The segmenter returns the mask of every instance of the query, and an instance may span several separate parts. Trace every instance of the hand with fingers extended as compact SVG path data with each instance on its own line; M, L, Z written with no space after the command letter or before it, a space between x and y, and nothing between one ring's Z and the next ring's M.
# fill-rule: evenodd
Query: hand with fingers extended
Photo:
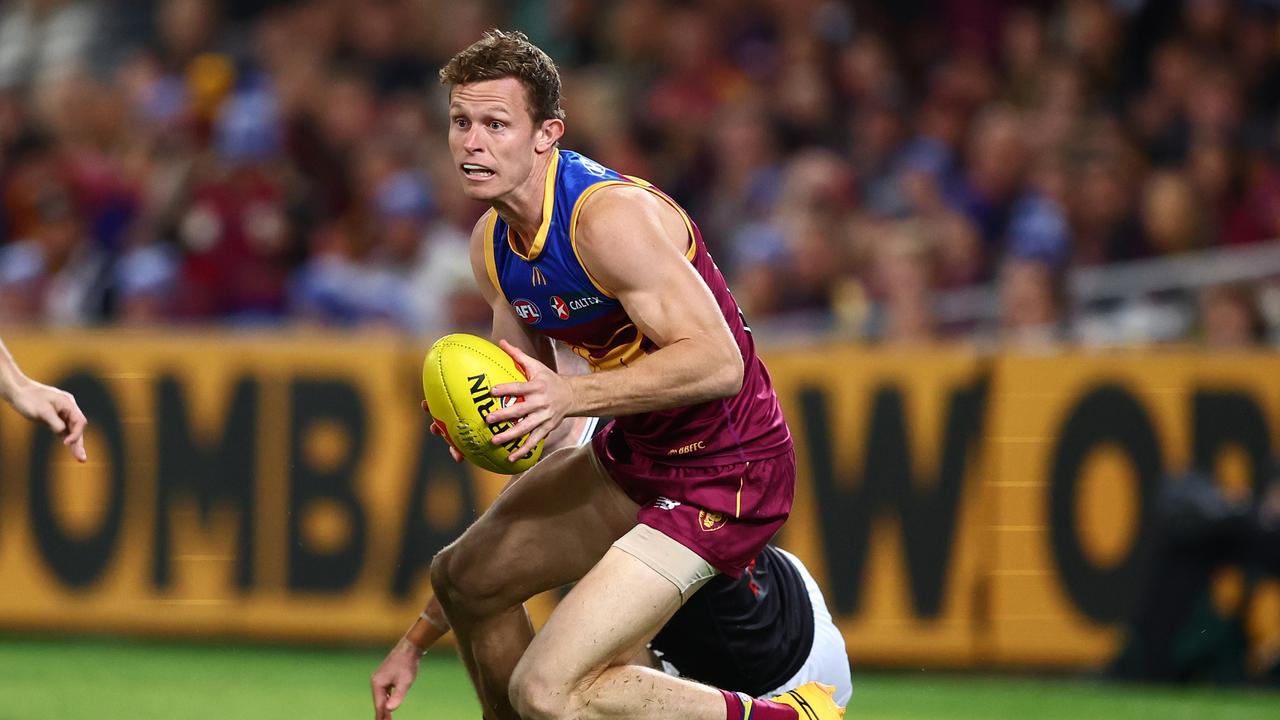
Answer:
M391 720L393 711L399 708L418 673L423 651L407 639L402 638L392 649L371 677L371 686L376 720Z
M430 427L430 432L442 438L449 446L450 453L455 462L461 463L465 460L465 456L459 451L450 439L441 422L435 419L432 415L427 401L425 399L420 403L423 410L432 420Z
M512 463L528 453L557 428L572 408L574 397L572 389L567 379L503 339L498 345L511 356L526 375L527 381L495 385L490 392L496 398L513 397L518 400L490 413L486 419L493 426L509 420L513 426L492 437L492 444L501 446L527 435L523 443L507 457Z
M74 457L81 462L87 462L87 454L84 447L83 437L87 421L71 393L23 377L10 388L6 398L18 412L27 418L44 424L61 437L63 444L69 447Z

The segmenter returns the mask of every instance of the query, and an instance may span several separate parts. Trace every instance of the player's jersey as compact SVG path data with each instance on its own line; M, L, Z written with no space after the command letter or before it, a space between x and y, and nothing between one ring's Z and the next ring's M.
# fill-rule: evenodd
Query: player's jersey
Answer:
M803 578L787 558L773 547L767 545L737 581L719 574L692 596L671 619L651 642L651 646L686 677L716 686L759 696L778 688L799 671L809 657L814 641L814 609Z
M643 180L622 175L576 153L560 149L547 174L542 224L527 255L517 252L512 230L494 211L489 214L485 231L485 262L491 282L529 329L563 341L595 371L625 367L658 348L630 319L618 299L587 272L576 252L575 231L581 206L591 194L614 185L629 185L649 190L680 212L692 240L686 257L710 288L738 345L744 362L743 386L735 396L686 407L619 417L616 423L632 448L658 460L691 465L717 465L771 457L789 449L791 441L772 384L735 300L707 250L699 230L675 202Z

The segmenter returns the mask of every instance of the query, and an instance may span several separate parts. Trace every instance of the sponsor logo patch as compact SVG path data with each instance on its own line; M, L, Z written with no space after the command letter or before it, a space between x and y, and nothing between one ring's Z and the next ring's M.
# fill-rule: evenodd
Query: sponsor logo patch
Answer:
M597 296L584 296L586 297L572 298L569 300L568 305L571 310L581 310L596 305L602 304L603 300Z
M567 320L570 316L570 306L559 295L550 297L550 306L560 320Z

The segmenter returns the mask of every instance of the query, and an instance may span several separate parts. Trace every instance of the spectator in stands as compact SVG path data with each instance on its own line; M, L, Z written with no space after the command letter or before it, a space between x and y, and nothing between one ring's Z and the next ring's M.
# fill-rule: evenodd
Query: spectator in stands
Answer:
M1280 237L1280 161L1259 153L1249 153L1244 171L1246 187L1240 206L1230 217L1220 240L1221 244L1229 245L1269 241Z
M1064 215L1054 202L1040 196L1032 195L1022 199L1014 208L1007 241L1007 250L1000 271L1001 343L1010 348L1040 350L1052 347L1069 339L1070 334L1065 315L1066 295L1064 270L1070 250L1069 229Z
M85 0L15 0L0 12L0 90L29 87L78 68L86 62L95 42L100 40L100 13L103 9L96 3Z
M1046 31L1043 21L1032 8L1020 7L1010 10L1005 17L1001 35L1001 55L1002 65L1007 79L1004 90L1004 98L1018 108L1027 108L1034 99L1037 92L1038 79L1046 59Z
M403 328L409 332L426 336L461 328L477 328L477 315L488 306L476 291L468 253L469 235L439 214L424 175L417 171L402 171L383 183L376 196L383 256L406 287L407 321Z
M1255 289L1243 283L1210 286L1201 291L1199 298L1201 337L1204 347L1215 350L1227 350L1260 347L1266 343L1268 330Z
M1186 173L1198 206L1202 213L1202 242L1207 244L1224 239L1227 226L1239 209L1242 181L1241 166L1238 147L1226 139L1201 137L1193 141L1187 160Z
M318 230L312 240L312 256L290 281L289 298L291 312L297 319L332 327L380 326L393 329L406 323L401 310L406 306L404 285L390 274L370 262L368 242L362 236L359 227L349 220L331 224Z
M116 308L116 317L120 323L134 326L157 325L173 322L174 316L173 298L178 291L179 262L176 251L172 245L165 243L151 243L130 248L120 256L115 264L111 287Z
M903 217L911 215L933 216L947 211L956 184L955 161L952 150L944 143L936 138L925 136L919 136L906 143L898 154L894 162L890 192L882 198L883 204L874 208L877 213L889 217Z
M996 105L983 111L973 124L968 141L966 170L962 179L958 182L957 203L963 211L980 230L985 247L995 247L1004 234L1012 205L1020 194L1026 165L1025 130L1021 116L1011 107Z
M375 214L369 243L362 240L352 223L336 224L321 232L315 256L293 278L290 301L297 315L323 324L335 326L382 325L399 331L426 336L461 327L474 327L466 302L472 297L474 284L467 252L468 236L439 222L424 176L415 171L401 170L388 176L378 187L373 198Z
M87 233L66 168L46 141L34 136L27 139L10 176L4 200L15 239L0 249L0 316L11 322L81 325L93 322L102 316L107 274L107 258Z
M268 87L243 91L227 101L219 113L214 135L216 156L223 166L197 184L192 193L190 206L181 221L180 232L184 251L179 312L186 317L208 319L221 316L241 322L273 321L283 312L285 283L294 248L289 216L286 212L286 176L281 165L282 131L276 103Z
M854 200L851 173L846 161L833 153L812 150L796 155L782 171L782 179L779 188L768 188L768 192L777 196L770 202L760 201L770 212L762 221L747 225L732 237L731 280L745 304L743 309L753 317L767 317L778 313L821 314L830 308L832 291L840 276L849 269L843 229Z
M709 242L727 238L733 249L720 253L724 258L724 270L731 276L737 272L738 252L746 250L735 236L743 229L759 222L766 222L775 211L782 188L784 170L775 133L767 118L762 98L748 97L721 108L716 122L722 129L711 142L710 150L716 182L703 199L705 206L699 216L703 221Z
M1071 223L1071 260L1075 265L1092 266L1121 261L1138 259L1149 254L1143 242L1138 216L1138 190L1141 186L1140 167L1132 155L1132 150L1118 125L1113 120L1096 120L1082 124L1084 139L1071 145L1069 151L1081 158L1076 166L1069 170L1070 186L1067 210Z
M1172 171L1160 171L1150 175L1143 190L1141 218L1147 244L1153 252L1159 255L1168 255L1202 248L1205 243L1205 224L1199 198L1193 185L1183 173Z
M938 337L932 302L936 261L936 252L931 242L930 228L921 221L898 221L888 226L874 245L872 264L872 285L876 298L865 334L869 338L885 344L916 345L933 341Z
M397 147L394 170L434 172L444 158L426 139L443 131L445 118L426 112L423 93L439 93L429 71L486 27L521 25L555 45L565 84L575 85L579 137L567 139L620 169L651 180L698 213L708 243L730 246L718 254L760 328L772 317L813 320L790 325L822 330L850 308L851 288L872 287L875 229L900 220L918 221L935 261L929 293L1007 277L1006 291L1039 274L1011 237L1017 207L1032 194L1054 205L1066 223L1066 259L1051 272L1280 237L1280 51L1274 42L1279 15L1269 4L1205 1L1170 3L1071 2L948 4L939 13L850 11L840 3L569 3L562 14L538 16L498 3L345 3L311 0L264 4L179 0L112 7L80 0L16 0L0 8L0 194L23 182L20 138L37 126L70 176L74 214L108 263L125 253L111 286L136 301L105 305L114 317L218 321L249 316L284 320L283 279L334 243L299 239L352 235L371 250L379 228L373 194L386 177L366 177L367 158L386 143ZM782 194L789 167L816 149L842 166L848 193L840 208L796 213ZM256 117L271 150L256 155L225 141L229 118ZM420 226L465 231L474 220L467 205L443 195L432 199L443 211ZM7 206L0 218L0 243L32 239L31 211ZM808 288L770 287L779 268L794 274L804 264ZM177 265L174 308L160 307L169 265Z
M156 4L155 22L158 33L154 49L163 67L170 72L183 73L193 60L202 54L216 52L224 44L217 33L220 28L219 4L211 0L169 0Z

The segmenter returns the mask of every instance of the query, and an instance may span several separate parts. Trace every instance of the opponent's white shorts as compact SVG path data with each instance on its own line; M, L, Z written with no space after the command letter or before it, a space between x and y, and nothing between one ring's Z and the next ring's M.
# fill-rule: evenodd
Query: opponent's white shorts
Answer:
M766 698L775 696L809 682L819 682L835 686L834 698L839 705L847 706L852 694L851 670L843 637L834 624L824 598L818 585L802 563L793 555L784 550L777 548L793 565L800 573L808 590L814 613L814 640L810 654L798 672L778 688L762 696Z
M780 548L776 548L798 570L808 591L814 615L814 641L809 655L799 670L779 687L760 696L765 699L776 696L809 682L819 682L835 686L833 697L840 706L847 706L852 694L851 672L843 637L834 624L820 589L808 570L795 556ZM655 667L672 676L681 677L679 669L660 656L655 658Z

